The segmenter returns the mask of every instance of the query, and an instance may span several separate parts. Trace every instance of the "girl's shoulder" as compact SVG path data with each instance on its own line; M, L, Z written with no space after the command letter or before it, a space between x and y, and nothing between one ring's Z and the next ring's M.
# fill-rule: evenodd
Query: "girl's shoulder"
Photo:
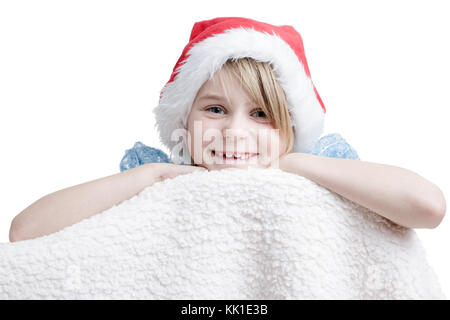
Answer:
M146 145L140 141L137 141L132 148L126 150L120 162L120 172L148 163L170 163L169 157L165 152L160 149L152 147Z
M347 159L360 160L360 159L355 149L338 133L330 133L318 139L310 153L314 155L329 157Z

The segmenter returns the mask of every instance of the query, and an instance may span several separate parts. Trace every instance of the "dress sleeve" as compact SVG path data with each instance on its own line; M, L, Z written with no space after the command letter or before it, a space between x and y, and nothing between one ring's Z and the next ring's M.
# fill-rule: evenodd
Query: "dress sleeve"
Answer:
M120 162L120 172L148 163L169 163L170 161L166 153L159 149L147 146L138 140L131 149L126 149L125 153Z
M360 159L355 149L338 133L332 133L327 135L320 138L315 144L311 152L310 153L314 155L329 157L347 159L360 160Z

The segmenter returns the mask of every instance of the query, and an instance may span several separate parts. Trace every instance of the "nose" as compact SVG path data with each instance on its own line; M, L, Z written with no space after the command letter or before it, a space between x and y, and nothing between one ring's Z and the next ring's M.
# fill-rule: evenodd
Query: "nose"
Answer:
M238 128L226 128L225 131L224 137L228 140L235 140L235 139L239 140L246 139L248 136L248 132L245 130Z
M228 141L228 139L232 140L236 139L239 140L248 138L249 135L248 130L248 124L246 123L245 116L242 115L238 113L235 113L232 118L230 118L228 123L224 126L224 136Z

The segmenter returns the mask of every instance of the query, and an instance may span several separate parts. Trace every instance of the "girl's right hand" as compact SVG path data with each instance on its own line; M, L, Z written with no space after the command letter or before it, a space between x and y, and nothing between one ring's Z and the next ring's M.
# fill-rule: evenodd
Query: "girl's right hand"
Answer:
M158 177L157 181L162 181L169 178L173 178L179 175L191 173L195 171L206 171L207 169L203 167L188 165L181 165L169 163L150 163L154 168L156 176Z

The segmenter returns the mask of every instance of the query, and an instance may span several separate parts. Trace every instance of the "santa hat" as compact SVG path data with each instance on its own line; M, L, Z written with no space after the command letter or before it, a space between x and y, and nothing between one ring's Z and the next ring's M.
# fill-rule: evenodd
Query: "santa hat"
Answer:
M228 59L248 57L260 61L269 63L278 76L278 80L286 95L288 109L291 115L291 122L295 130L294 152L309 152L323 132L324 123L325 107L312 81L306 59L301 36L292 26L287 25L277 26L242 17L220 17L212 19L196 22L192 29L189 41L173 69L173 73L161 92L158 106L154 110L156 125L162 143L172 151L179 142L172 134L178 129L186 128L187 118L194 100L200 87L216 73ZM172 162L179 164L190 164L190 155L186 154L181 157L177 154L171 154Z

